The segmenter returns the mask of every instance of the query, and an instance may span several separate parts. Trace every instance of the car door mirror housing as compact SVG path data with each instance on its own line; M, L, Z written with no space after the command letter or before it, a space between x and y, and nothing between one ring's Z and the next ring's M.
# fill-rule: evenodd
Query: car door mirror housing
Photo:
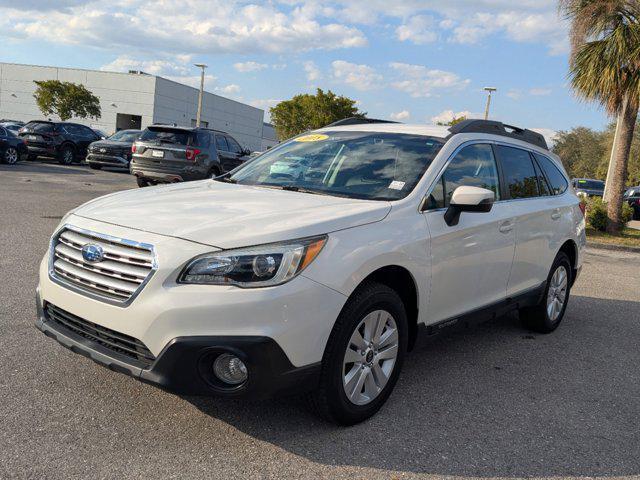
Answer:
M491 211L495 198L495 193L491 190L483 188L470 186L459 186L454 192L451 198L449 206L445 213L444 218L447 225L452 226L457 225L461 212L476 212L485 213Z

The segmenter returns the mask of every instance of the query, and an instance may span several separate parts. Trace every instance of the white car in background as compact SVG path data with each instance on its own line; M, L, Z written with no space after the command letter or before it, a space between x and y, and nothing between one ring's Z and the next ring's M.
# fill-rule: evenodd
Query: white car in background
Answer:
M552 332L563 319L572 285L581 267L585 236L585 219L559 159L548 151L541 135L492 121L467 120L451 128L385 123L332 126L293 138L225 176L210 180L119 192L91 201L67 214L52 236L50 250L41 263L37 300L39 329L69 348L115 370L180 393L255 397L307 390L321 415L341 424L354 424L374 414L390 396L422 324L432 333L516 309L528 327L539 332Z

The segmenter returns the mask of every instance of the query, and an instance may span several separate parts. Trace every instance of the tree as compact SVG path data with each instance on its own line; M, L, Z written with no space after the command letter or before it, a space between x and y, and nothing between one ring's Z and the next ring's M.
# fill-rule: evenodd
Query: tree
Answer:
M606 151L607 147L606 142L607 136L606 132L595 131L589 128L583 127L578 127L568 131L561 131L557 133L553 150L562 160L567 171L571 177L604 178L604 175L600 176L598 173L601 160Z
M436 125L441 126L453 126L465 120L468 120L466 116L455 117L455 115L450 121L446 122L440 121L436 122Z
M325 93L322 89L318 88L315 95L307 94L296 95L292 99L280 102L270 109L271 120L281 141L308 130L321 128L333 122L349 117L364 116L364 112L359 112L355 105L355 101L343 96L338 96L329 90Z
M640 102L640 3L636 0L560 0L560 9L571 22L571 52L569 76L573 89L583 100L600 102L611 116L617 116L616 134L611 152L605 199L608 203L608 217L607 232L616 233L620 230L622 222L622 196L627 174L628 160Z
M35 81L37 87L34 97L39 108L44 116L57 115L63 122L73 117L88 118L100 118L101 114L101 110L99 100L96 96L82 85L69 82L63 82L56 80L48 80L44 81Z

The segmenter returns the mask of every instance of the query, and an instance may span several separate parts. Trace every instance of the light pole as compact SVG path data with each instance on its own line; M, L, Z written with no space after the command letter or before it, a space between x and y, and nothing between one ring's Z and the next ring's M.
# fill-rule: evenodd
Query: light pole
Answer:
M205 70L208 66L205 64L195 64L193 65L201 69L201 78L199 94L198 100L198 104L196 120L196 126L200 128L202 110L203 98L204 84L205 74Z
M484 120L488 120L492 92L498 91L497 90L497 88L493 87L485 87L484 90L488 92L487 100L486 104Z

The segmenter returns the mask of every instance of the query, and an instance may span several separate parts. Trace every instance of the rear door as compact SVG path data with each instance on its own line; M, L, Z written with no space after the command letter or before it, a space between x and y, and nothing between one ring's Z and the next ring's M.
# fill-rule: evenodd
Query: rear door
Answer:
M232 156L230 162L234 165L231 169L235 168L243 163L244 159L244 152L240 145L234 138L229 135L225 135L229 149L229 151Z
M427 197L425 215L431 239L432 275L429 313L430 323L449 319L498 302L505 299L508 278L512 263L515 245L515 234L514 223L508 203L500 201L503 195L499 180L498 167L490 144L480 143L463 147L451 160ZM443 217L454 190L460 186L474 186L493 190L496 194L496 202L489 213L477 213L463 212L457 225L448 226Z
M519 294L538 287L546 280L551 263L560 245L561 233L556 228L558 223L562 218L562 211L552 195L546 179L529 151L514 146L496 145L495 149L504 177L506 199L515 218L516 243L513 263L507 289L507 296Z

